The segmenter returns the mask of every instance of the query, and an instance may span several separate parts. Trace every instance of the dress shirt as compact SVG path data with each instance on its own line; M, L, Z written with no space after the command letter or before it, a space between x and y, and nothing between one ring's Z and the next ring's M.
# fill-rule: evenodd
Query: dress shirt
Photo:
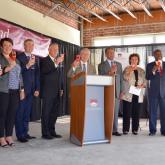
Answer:
M56 69L58 66L55 62L55 58L53 58L50 54L49 56L54 63Z

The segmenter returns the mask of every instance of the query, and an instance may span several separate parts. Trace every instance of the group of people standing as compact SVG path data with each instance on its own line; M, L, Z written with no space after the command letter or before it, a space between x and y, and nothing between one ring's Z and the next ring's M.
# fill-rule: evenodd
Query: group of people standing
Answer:
M36 137L28 135L29 129L29 124L30 116L32 109L33 98L41 96L43 101L42 108L42 138L46 139L61 138L61 135L58 135L55 130L55 125L58 114L58 98L60 93L59 88L59 68L59 64L63 62L64 56L57 57L59 50L58 44L54 43L50 44L48 49L49 55L45 58L40 59L36 56L32 54L34 47L34 43L32 39L26 39L24 42L24 49L25 51L16 56L16 52L13 51L13 43L12 39L8 38L3 38L0 42L1 49L0 60L0 143L1 147L13 146L14 142L12 137L14 125L15 125L15 129L16 135L18 141L23 143Z
M34 49L34 43L32 39L26 39L24 42L24 49L25 51L16 56L16 54L13 50L13 41L9 38L3 38L0 42L1 49L0 60L0 144L2 147L13 146L14 142L12 137L14 125L15 125L16 134L18 142L28 142L28 140L36 138L29 134L29 122L32 109L33 98L41 96L42 100L42 113L41 118L42 138L46 139L61 138L62 136L56 133L55 124L58 116L59 104L59 98L64 93L60 89L59 75L60 65L64 60L64 54L59 55L59 45L55 43L50 44L48 50L48 56L40 59L32 53ZM146 65L146 72L139 66L140 58L138 54L134 53L129 56L129 64L123 71L121 63L114 60L115 52L113 48L106 48L105 52L106 60L98 65L98 71L99 75L113 76L115 79L115 102L113 131L113 135L118 136L122 136L118 131L118 117L120 101L123 100L123 134L128 134L130 127L130 119L132 116L132 134L138 135L140 110L143 103L144 94L143 89L147 87L148 91L149 109L149 135L154 136L156 133L157 109L159 104L160 112L161 134L165 136L165 71L165 64L162 59L162 54L160 50L155 50L154 53L155 61ZM94 66L88 63L90 56L90 50L87 48L83 48L80 52L79 58L76 58L68 72L68 77L70 78L81 72L85 72L90 75L96 74L96 70ZM137 95L129 91L132 87L136 89L140 89L140 93Z
M158 104L160 108L160 111L161 135L165 136L165 88L162 87L165 86L165 64L163 61L163 57L161 51L157 49L153 53L155 60L154 62L147 64L146 73L139 65L140 61L140 57L137 53L133 53L130 55L128 60L129 64L126 68L122 69L122 64L114 60L115 56L115 52L114 48L106 48L105 51L106 60L98 65L98 71L99 75L103 75L112 76L115 78L115 105L114 112L113 135L116 136L121 136L122 134L118 132L118 117L120 106L121 99L123 103L123 128L122 130L124 135L128 135L130 128L130 122L132 117L132 132L134 135L138 135L140 114L143 104L145 90L148 90L149 114L149 135L152 136L156 134L157 114ZM68 73L68 77L74 77L77 73L85 71L88 75L96 74L95 67L88 63L88 61L90 58L90 50L84 47L80 52L80 60L75 59L75 60L72 64L71 68ZM130 91L130 88L140 91L138 93Z
M140 58L138 54L136 53L131 54L128 60L129 64L122 72L122 65L118 62L114 60L115 53L113 48L106 48L105 52L107 59L103 63L99 64L98 69L100 75L107 75L114 76L116 81L115 88L116 86L115 93L115 107L113 133L113 135L120 136L122 135L118 131L118 117L120 101L121 99L123 103L123 128L122 130L124 135L128 135L130 128L130 118L132 118L132 133L137 136L139 128L139 122L140 112L143 104L144 94L144 89L148 90L149 124L149 135L154 136L157 131L156 127L157 121L157 110L159 104L160 112L160 118L161 130L160 128L161 135L165 136L165 88L163 87L165 84L165 62L163 62L163 58L161 50L156 49L153 53L155 61L148 64L147 63L146 72L139 66ZM137 89L141 92L137 93L129 89L132 88Z

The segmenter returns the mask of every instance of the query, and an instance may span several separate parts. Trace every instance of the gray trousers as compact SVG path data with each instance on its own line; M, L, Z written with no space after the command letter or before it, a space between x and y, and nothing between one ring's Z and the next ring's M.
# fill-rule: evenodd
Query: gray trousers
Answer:
M118 115L119 111L120 99L116 98L115 97L115 102L114 115L113 129L113 132L117 132L118 130Z

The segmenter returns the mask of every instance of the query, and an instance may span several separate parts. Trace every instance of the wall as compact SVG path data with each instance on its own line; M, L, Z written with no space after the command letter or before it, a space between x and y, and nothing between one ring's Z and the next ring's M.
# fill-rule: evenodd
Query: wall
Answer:
M123 14L119 15L122 19L122 21L118 21L118 20L111 16L108 16L104 17L107 21L108 22L104 22L94 18L92 24L85 22L84 25L84 33L83 40L84 46L92 46L93 41L94 37L111 36L130 35L135 34L154 33L165 32L165 12L164 14L163 10L158 10L156 11L152 11L152 13L153 17L150 17L143 12L136 12L135 14L137 17L137 19L133 19L130 15L126 14Z
M0 18L17 24L35 31L52 37L60 39L64 41L72 43L78 45L80 45L80 31L76 29L61 22L49 17L43 17L43 14L40 13L34 10L16 2L12 0L0 0Z

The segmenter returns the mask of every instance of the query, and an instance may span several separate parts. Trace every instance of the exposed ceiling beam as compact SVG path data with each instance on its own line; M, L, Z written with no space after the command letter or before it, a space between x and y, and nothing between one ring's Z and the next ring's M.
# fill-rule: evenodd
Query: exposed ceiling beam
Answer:
M59 6L70 13L73 14L89 22L89 23L92 23L93 22L86 18L85 17L75 12L67 7L66 7L66 5L63 3L62 2L58 1L59 4L57 5ZM48 12L47 15L44 16L47 16L50 15L57 8L55 6ZM74 19L76 22L81 23L81 22L71 17L72 19ZM56 6L57 4L55 4ZM43 1L43 0L42 0ZM44 1L45 1L45 0ZM47 0L46 0L47 1ZM61 11L60 11L61 12Z
M43 17L49 16L54 10L60 6L60 4L55 4L48 12L43 15Z
M66 7L63 7L64 9L71 13L73 13L73 14L78 16L84 20L90 23L94 23L85 17L70 9Z
M141 0L140 1L139 3L140 5L147 14L148 16L153 17L151 13L150 12L142 2Z
M159 0L160 4L160 5L162 8L165 13L165 7L164 0Z
M95 16L101 20L105 22L107 22L104 18L95 13L96 12L91 11L84 6L80 3L75 0L68 0L73 3L80 8L89 13Z
M118 6L119 6L129 14L132 18L137 19L137 17L130 11L124 6L119 2L117 0L113 1L114 0L107 0L112 3L112 6L113 4L116 8L118 4ZM117 5L116 6L116 4L117 4Z
M112 15L119 20L123 20L113 12L98 2L99 1L89 0L94 3L98 6L98 7Z

